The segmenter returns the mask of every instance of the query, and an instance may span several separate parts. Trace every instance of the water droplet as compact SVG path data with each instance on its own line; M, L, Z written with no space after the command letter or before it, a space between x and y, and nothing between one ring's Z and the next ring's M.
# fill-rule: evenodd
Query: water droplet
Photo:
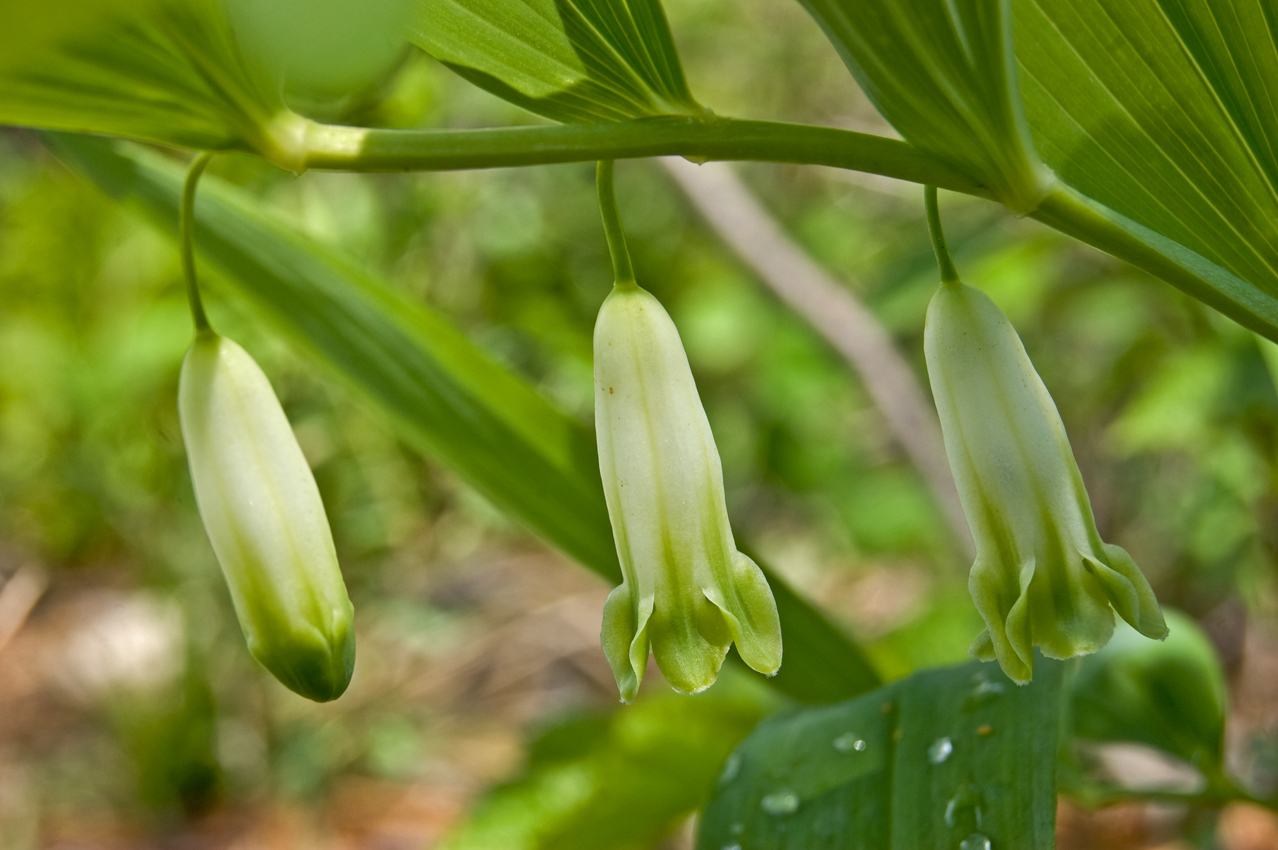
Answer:
M730 834L734 836L740 836L744 831L744 824L739 822L732 824L729 829Z
M981 806L983 799L979 788L969 783L962 786L957 792L947 803L944 815L945 824L952 828L958 825L960 813L971 810L975 827L980 829L982 818ZM973 820L967 823L972 824Z
M989 838L982 834L978 833L973 833L963 840L959 846L959 850L991 850L991 842Z
M843 753L864 751L867 747L867 743L854 732L848 732L834 739L833 744L834 749Z
M719 786L721 787L730 783L737 777L740 771L742 762L741 754L733 752L725 762L720 775L717 781Z
M725 845L721 850L742 850L741 845L737 844L733 844L729 845Z
M794 813L799 807L800 801L797 795L793 792L787 790L773 793L762 798L760 805L764 812L776 816L782 816Z
M949 737L943 737L935 741L928 749L928 756L930 761L934 764L940 764L947 760L953 751L953 745Z
M1005 692L1005 685L999 682L989 681L983 672L978 674L973 678L974 683L964 702L964 709L969 711L995 700Z

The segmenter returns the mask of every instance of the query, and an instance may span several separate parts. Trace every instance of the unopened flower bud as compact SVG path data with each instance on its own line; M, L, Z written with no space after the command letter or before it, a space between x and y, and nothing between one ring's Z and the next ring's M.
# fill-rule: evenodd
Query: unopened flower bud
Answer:
M624 580L609 596L603 615L602 642L624 700L635 698L651 653L666 678L676 690L695 694L714 683L729 646L735 642L740 657L755 670L770 675L779 669L782 653L780 625L771 589L757 564L737 550L727 516L720 458L677 331L662 305L647 291L632 285L615 288L601 308L594 331L595 412L601 474Z
M996 658L1009 677L1021 684L1030 680L1035 645L1048 657L1062 659L1097 651L1107 644L1114 630L1114 611L1142 634L1160 640L1168 631L1152 589L1126 550L1101 541L1084 485L1056 407L1010 322L992 301L980 291L955 281L943 283L928 307L924 350L951 468L978 553L969 580L970 593L987 625L970 650L983 661Z
M229 587L239 621L252 655L288 688L314 701L329 701L341 695L349 684L354 662L353 610L340 572L332 536L316 483L287 419L264 373L240 346L207 330L199 332L183 362L179 388L179 414L198 506L206 530Z

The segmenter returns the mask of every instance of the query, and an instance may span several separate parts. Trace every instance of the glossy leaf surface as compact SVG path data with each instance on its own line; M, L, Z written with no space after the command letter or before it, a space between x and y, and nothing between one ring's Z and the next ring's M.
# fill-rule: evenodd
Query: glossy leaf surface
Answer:
M1138 255L1156 255L1180 267L1186 274L1153 270L1247 325L1272 335L1278 323L1278 166L1278 106L1270 92L1278 69L1277 20L1272 5L1256 0L1222 3L1205 0L1016 0L1016 40L1027 112L1039 152L1064 183L1105 208L1101 213L1132 239L1128 258L1151 269Z
M760 850L835 848L842 850L948 850L986 846L1032 850L1054 847L1056 752L1065 664L1038 657L1034 682L1018 688L992 664L974 664L919 673L848 702L786 714L766 720L729 758L704 817L697 848L708 850L737 846Z
M699 114L701 110L690 95L663 11L658 0L421 0L414 43L476 84L535 113L562 122L612 121L666 114Z
M990 187L996 196L1019 213L1033 209L1051 182L1035 155L1023 114L1013 54L1010 0L947 3L942 0L800 0L818 21L876 108L909 143Z
M538 534L614 584L621 580L600 479L593 434L544 401L527 383L497 365L440 315L398 294L340 258L257 211L252 199L208 176L202 181L197 207L197 249L217 264L245 304L386 416L408 439L452 468L482 494ZM848 698L878 685L877 677L857 646L764 567L775 597L785 639L800 663L785 665L771 683L801 701L824 702ZM46 138L57 154L112 195L135 206L174 235L183 171L173 163L135 149L126 154L103 142L82 137L49 134Z

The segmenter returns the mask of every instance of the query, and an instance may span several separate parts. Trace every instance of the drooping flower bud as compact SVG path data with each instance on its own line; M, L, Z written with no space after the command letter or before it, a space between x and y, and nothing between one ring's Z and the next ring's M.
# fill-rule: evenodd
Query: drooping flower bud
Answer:
M951 467L978 552L969 579L970 592L987 626L969 650L984 661L996 658L1009 677L1021 684L1031 680L1034 645L1048 657L1062 659L1097 651L1107 644L1114 630L1114 611L1145 636L1161 640L1168 631L1152 589L1127 551L1101 541L1084 485L1056 406L1029 359L1010 321L985 294L956 281L943 283L928 307L925 335L925 356Z
M742 659L755 670L770 675L779 670L782 654L780 624L770 588L758 565L737 550L727 516L720 458L677 331L662 305L650 293L633 285L616 287L601 307L594 333L595 413L601 473L624 580L609 596L603 615L602 643L625 701L635 698L651 652L666 679L679 691L696 694L713 684L730 644L735 643Z
M180 420L199 511L230 590L237 616L252 655L282 683L300 695L321 702L335 699L345 691L353 670L355 647L352 609L339 567L332 536L315 480L266 376L242 347L206 329L198 333L183 362L179 388Z

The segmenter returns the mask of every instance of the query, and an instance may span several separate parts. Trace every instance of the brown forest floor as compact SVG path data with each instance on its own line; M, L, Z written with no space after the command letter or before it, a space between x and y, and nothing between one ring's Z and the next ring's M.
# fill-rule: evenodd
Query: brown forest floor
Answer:
M372 625L359 633L361 669L349 693L339 703L314 709L330 722L352 723L364 714L402 711L419 720L428 744L400 780L378 777L354 764L335 770L322 789L303 797L276 794L259 785L228 794L208 813L159 825L109 792L131 781L113 749L102 705L103 679L145 675L164 655L145 635L128 638L129 617L146 610L145 597L114 585L111 574L76 573L49 585L28 613L0 592L0 850L402 850L430 847L485 787L518 771L525 732L568 707L611 705L614 685L597 645L598 618L606 587L550 554L483 550L431 575L430 598L465 601L459 639L442 651L406 644ZM1057 818L1061 850L1130 850L1191 847L1180 836L1195 815L1175 806L1121 805L1094 813L1062 800ZM1233 674L1230 744L1237 751L1252 733L1278 729L1278 634L1247 630ZM1255 807L1234 804L1221 813L1216 829L1220 850L1278 850L1278 816ZM671 850L692 847L690 828L668 842ZM122 655L137 667L111 671Z

